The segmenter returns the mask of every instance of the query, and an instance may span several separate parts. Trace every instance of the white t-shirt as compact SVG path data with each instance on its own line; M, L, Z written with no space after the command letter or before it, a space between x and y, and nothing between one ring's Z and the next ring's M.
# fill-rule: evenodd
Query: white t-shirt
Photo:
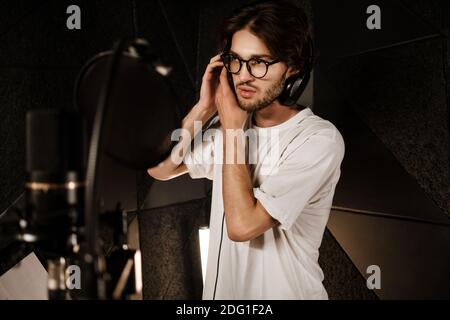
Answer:
M286 121L278 125L266 128L260 128L252 125L250 114L245 129L252 128L259 138L257 147L249 148L249 159L257 159L256 164L250 165L255 197L279 224L253 240L245 242L234 242L228 238L224 210L222 192L222 178L223 142L221 135L211 136L195 146L192 151L188 151L184 160L192 178L207 178L213 181L210 226L210 238L205 285L202 299L328 299L328 295L322 283L324 275L318 263L319 249L328 219L336 185L340 176L340 167L345 151L344 141L340 133L332 123L313 114L311 108L305 108ZM218 125L218 116L210 123ZM275 131L277 139L270 138Z

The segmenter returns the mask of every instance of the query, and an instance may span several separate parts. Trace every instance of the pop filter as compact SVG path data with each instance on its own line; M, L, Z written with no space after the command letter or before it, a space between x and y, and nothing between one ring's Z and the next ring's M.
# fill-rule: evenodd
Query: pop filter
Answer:
M142 39L122 39L115 44L113 51L98 54L82 68L75 85L75 106L85 118L90 139L90 147L87 161L85 215L86 231L86 247L84 258L85 297L105 297L105 288L102 267L104 265L99 257L98 237L99 197L99 174L104 163L102 155L107 155L121 165L130 169L145 169L155 166L169 155L174 144L171 140L172 131L180 126L181 119L175 93L167 77L170 70L162 65L150 50L147 42Z
M108 106L103 128L104 138L102 147L104 152L124 166L134 169L145 169L155 166L169 155L173 144L170 138L173 130L181 126L181 121L177 98L165 73L169 70L163 67L149 50L148 45L141 40L131 44L121 55L109 93ZM89 135L91 134L98 103L103 84L107 81L113 52L109 51L98 54L93 58L82 68L75 87L75 99L77 107L86 119Z

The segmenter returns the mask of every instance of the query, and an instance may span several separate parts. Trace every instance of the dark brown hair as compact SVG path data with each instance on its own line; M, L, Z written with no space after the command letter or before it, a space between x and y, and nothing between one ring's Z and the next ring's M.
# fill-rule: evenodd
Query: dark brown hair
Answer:
M230 50L233 34L238 31L247 28L264 42L272 55L275 59L279 59L284 62L289 66L294 68L303 73L305 67L305 63L312 62L313 57L311 51L312 42L310 30L306 14L302 9L287 1L257 1L249 4L234 11L222 24L220 36L220 44L222 53Z

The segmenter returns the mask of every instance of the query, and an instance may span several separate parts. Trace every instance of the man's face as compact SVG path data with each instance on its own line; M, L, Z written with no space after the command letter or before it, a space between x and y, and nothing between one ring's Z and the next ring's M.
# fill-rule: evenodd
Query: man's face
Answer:
M240 108L248 112L260 110L270 105L279 96L283 89L286 77L293 73L284 63L280 62L269 66L267 73L263 78L259 79L252 76L249 72L245 63L243 63L239 73L232 75L235 89ZM274 60L264 42L246 28L235 33L232 38L232 44L230 52L242 59L246 60L253 57L257 57L269 62Z

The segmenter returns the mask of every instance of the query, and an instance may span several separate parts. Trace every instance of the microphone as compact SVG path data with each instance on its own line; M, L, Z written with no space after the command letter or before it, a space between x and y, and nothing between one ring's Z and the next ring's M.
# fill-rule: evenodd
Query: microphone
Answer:
M129 249L126 242L127 228L127 211L119 201L112 211L101 210L99 175L105 169L106 157L120 165L131 170L145 169L156 165L169 155L173 143L170 138L173 129L180 127L181 115L176 92L167 77L170 70L152 52L147 42L141 38L118 41L113 51L98 54L82 68L75 85L75 110L63 109L32 110L26 114L26 163L25 210L15 209L19 214L21 222L11 221L0 225L3 235L3 229L21 243L32 248L47 261L48 279L48 293L50 299L78 299L131 298L140 292L139 275L140 256L138 251ZM98 238L99 225L113 228L114 235L113 243L108 253L100 252L100 246L105 244ZM82 275L80 281L67 273L76 266ZM74 280L79 286L65 281ZM134 289L129 285L134 281Z
M81 237L84 224L84 196L85 144L83 127L81 118L76 112L65 110L34 110L28 112L26 118L26 153L25 216L20 223L22 231L19 235L19 239L33 245L47 261L48 277L48 291L49 299L66 299L70 296L66 286L66 266L71 259L75 261L75 256L80 249Z
M34 110L28 112L26 118L26 173L25 196L26 202L25 219L22 223L25 228L22 237L25 242L34 242L44 255L50 255L50 258L66 255L78 250L79 243L78 234L84 223L83 209L84 196L85 146L83 127L81 118L76 112L67 110Z

